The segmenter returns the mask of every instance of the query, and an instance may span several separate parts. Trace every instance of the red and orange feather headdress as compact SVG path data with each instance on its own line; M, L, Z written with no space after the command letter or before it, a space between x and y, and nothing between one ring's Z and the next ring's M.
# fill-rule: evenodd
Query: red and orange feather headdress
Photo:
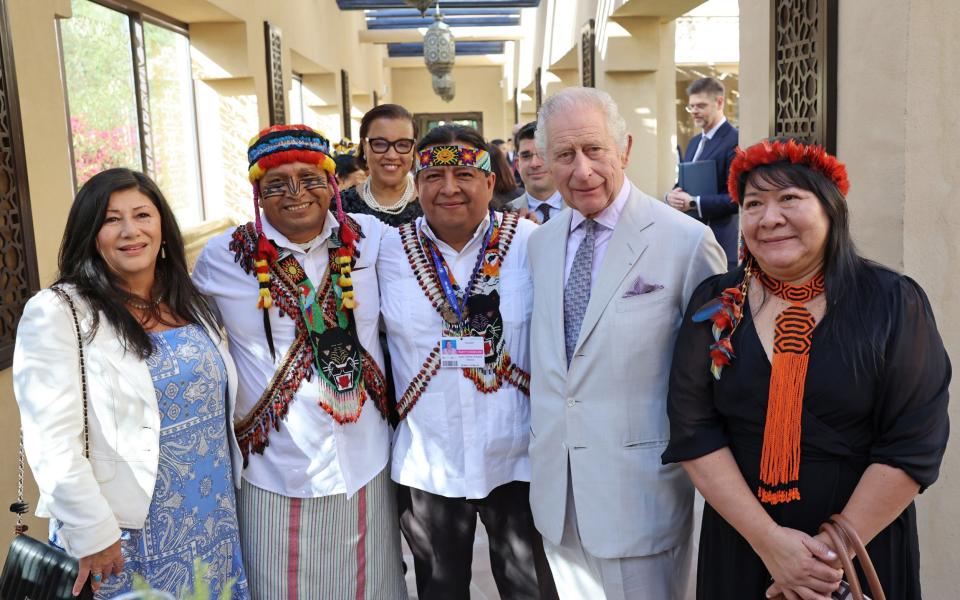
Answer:
M765 140L744 150L737 148L736 155L730 167L728 181L728 191L733 201L740 204L738 185L741 176L759 166L782 162L804 165L822 174L834 182L844 197L849 190L849 182L845 165L827 152L822 146L811 144L804 144L792 139L786 140Z

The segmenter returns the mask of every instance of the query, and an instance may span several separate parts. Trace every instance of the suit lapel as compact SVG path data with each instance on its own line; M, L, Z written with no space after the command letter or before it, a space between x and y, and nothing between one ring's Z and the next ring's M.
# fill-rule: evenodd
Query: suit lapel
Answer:
M577 349L584 343L627 274L646 249L647 244L641 232L654 223L648 207L649 201L633 188L616 225L598 273L591 289L591 293L578 340Z
M141 360L132 349L125 352L122 343L112 327L101 319L101 330L96 337L103 346L102 356L106 357L108 361L114 365L118 377L128 383L130 389L135 390L137 394L148 406L156 403L155 391L151 374L145 360Z
M551 327L555 339L552 347L557 349L565 362L564 313L564 280L566 256L566 246L570 231L570 225L572 218L572 210L565 210L552 217L548 226L559 228L559 234L550 236L544 247L544 256L546 260L560 267L546 270L546 304L548 308L549 322L559 324L559 326Z

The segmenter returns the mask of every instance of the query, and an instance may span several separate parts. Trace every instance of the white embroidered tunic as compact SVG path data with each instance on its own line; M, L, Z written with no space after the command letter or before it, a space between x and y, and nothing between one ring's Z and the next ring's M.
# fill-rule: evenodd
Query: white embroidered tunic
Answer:
M513 481L529 481L529 401L527 396L506 381L495 393L484 394L458 369L442 368L431 378L425 391L395 431L392 458L392 477L397 483L447 497L485 498L494 487ZM397 394L401 396L443 334L443 319L432 306L416 279L403 248L399 231L390 228L384 236L377 265L381 294L381 301ZM529 235L536 225L521 218L511 245L501 265L499 291L505 348L513 362L525 371L529 372L529 326L532 310L532 285L526 266L526 245ZM437 246L461 288L469 283L490 221L486 217L467 245L459 252L438 239L426 223L424 216L415 222Z
M351 496L385 468L389 454L389 427L372 400L368 399L357 422L340 425L317 403L318 394L325 389L315 371L310 379L302 382L278 431L270 431L269 445L262 454L250 453L249 464L243 471L243 478L257 487L289 497L311 498L343 493ZM220 315L228 336L230 352L237 365L239 383L235 418L239 421L254 408L295 338L295 322L274 305L269 312L277 359L272 361L264 332L262 311L257 308L258 284L255 275L246 273L234 259L234 253L229 247L233 230L212 238L202 252L192 274L194 284L209 298ZM358 243L359 254L352 278L358 304L354 312L360 343L383 369L383 356L378 338L379 294L375 265L384 226L377 218L366 215L350 215L361 226L364 236ZM327 270L329 241L340 224L329 212L318 240L306 246L292 243L263 218L263 233L278 246L292 250L312 282L318 285Z

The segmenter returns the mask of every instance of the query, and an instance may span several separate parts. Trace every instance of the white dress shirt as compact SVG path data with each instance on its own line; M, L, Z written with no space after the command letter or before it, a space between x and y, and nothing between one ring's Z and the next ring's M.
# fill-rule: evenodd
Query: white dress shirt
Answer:
M431 379L425 391L395 431L391 477L400 484L446 497L484 498L496 487L512 481L529 481L529 399L509 382L493 393L482 394L460 369L442 368ZM405 253L397 230L389 230L384 237L377 266L382 296L381 300L397 395L401 397L442 335L443 320L431 305L416 279ZM518 367L529 373L529 327L532 311L532 284L525 267L527 237L537 226L530 221L521 219L509 250L501 264L499 290L505 348ZM415 223L437 246L458 284L464 287L469 282L489 224L489 217L485 218L467 245L459 252L437 238L421 216Z
M594 252L591 273L595 276L599 271L606 253L606 250L614 230L629 196L633 184L625 177L620 190L612 203L593 218L596 223L594 239ZM587 219L582 213L574 209L572 215L566 249L564 280L564 286L569 277L578 248L585 235L585 230L579 226Z
M697 161L702 153L706 143L713 138L721 126L727 121L725 116L721 115L721 119L708 131L703 132L698 150L695 154L693 161ZM700 195L694 197L698 215L702 220L702 209L700 205Z
M271 429L268 446L262 454L251 453L242 475L248 482L260 488L289 497L311 498L343 493L351 496L385 468L389 454L389 427L371 400L364 403L359 421L340 425L318 404L319 393L331 393L314 371L311 379L302 382L278 431ZM295 338L295 322L274 305L269 311L276 358L271 360L263 325L262 311L257 308L258 283L254 274L244 272L228 247L233 232L229 231L212 239L203 250L193 271L193 279L198 288L211 300L220 314L228 336L230 352L236 362L239 380L236 419L240 420L254 408ZM382 369L383 357L378 338L379 290L374 266L385 225L370 215L351 215L362 228L358 259L351 276L358 301L354 313L359 341ZM306 244L293 244L263 217L263 233L278 246L292 250L313 284L318 287L327 267L329 242L340 224L329 212L322 231L317 241Z
M527 201L528 210L537 214L538 218L542 216L538 208L543 204L549 205L549 215L551 219L560 211L564 209L562 197L557 190L552 195L545 200L539 200L535 198L527 192L525 192L525 197Z

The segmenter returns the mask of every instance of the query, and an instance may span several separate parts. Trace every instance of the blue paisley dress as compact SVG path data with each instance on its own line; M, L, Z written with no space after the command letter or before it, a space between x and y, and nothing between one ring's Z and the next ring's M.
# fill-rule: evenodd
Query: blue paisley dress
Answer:
M221 598L227 585L232 581L232 600L245 600L250 597L241 554L225 405L227 379L222 357L202 326L192 325L151 334L155 349L147 361L153 380L161 415L160 452L157 481L145 525L142 530L122 530L121 550L125 560L124 573L104 583L95 597L110 598L132 589L134 573L142 576L151 587L181 597L181 592L195 590L193 562L198 558L206 567L211 600Z

